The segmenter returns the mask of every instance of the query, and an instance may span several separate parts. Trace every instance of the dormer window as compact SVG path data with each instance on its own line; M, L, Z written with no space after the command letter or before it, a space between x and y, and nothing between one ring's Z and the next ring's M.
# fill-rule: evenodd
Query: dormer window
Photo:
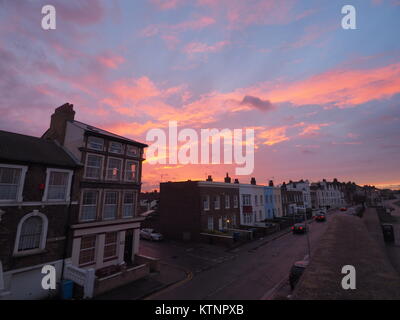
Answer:
M139 155L139 148L135 146L129 145L127 147L127 155L129 156L138 157Z
M91 135L88 139L88 143L87 144L88 148L100 151L103 151L104 143L104 139L92 136Z
M122 154L123 152L123 145L121 143L117 142L115 142L111 141L109 147L109 152L113 153Z

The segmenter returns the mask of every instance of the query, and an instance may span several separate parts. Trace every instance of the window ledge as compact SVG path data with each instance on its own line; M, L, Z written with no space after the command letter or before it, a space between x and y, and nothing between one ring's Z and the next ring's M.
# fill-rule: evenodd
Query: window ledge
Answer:
M48 251L45 249L33 249L31 250L21 251L13 254L13 257L23 257L33 255L46 253Z

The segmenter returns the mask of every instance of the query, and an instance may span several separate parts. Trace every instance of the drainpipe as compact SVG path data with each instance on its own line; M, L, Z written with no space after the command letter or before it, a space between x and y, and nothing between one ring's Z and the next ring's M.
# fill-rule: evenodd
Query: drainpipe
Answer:
M65 260L67 256L69 241L70 238L69 235L71 219L72 201L74 194L74 184L76 171L75 169L71 180L71 182L70 199L68 207L67 217L67 221L65 227L65 232L64 230L65 236L65 241L63 250L62 267L60 280L60 284L64 279L64 274Z

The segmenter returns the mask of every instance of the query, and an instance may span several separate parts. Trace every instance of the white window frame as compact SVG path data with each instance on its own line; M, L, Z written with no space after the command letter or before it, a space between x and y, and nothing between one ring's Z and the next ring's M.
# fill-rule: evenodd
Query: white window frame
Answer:
M14 252L13 250L14 255L25 255L37 253L38 251L42 251L45 249L47 237L48 225L48 220L46 216L37 210L32 211L34 212L29 213L22 217L18 224L14 248ZM39 217L41 218L43 223L42 226L42 232L39 247L34 249L20 251L18 250L19 246L20 239L22 226L25 221L31 217Z
M42 200L44 202L68 202L70 201L71 183L72 185L73 170L60 169L56 168L47 168L46 171L46 178L44 194ZM68 178L66 190L66 194L64 199L48 200L48 193L49 181L51 173L52 172L57 172L68 173Z
M221 206L221 199L220 195L216 195L215 194L213 203L214 207L214 210L220 210ZM218 203L218 208L216 204ZM215 200L218 199L218 201Z
M242 198L243 206L251 206L252 204L251 198L251 194L242 194ZM244 200L249 200L247 201Z
M106 139L95 136L88 136L87 141L87 148L92 150L103 151L104 151L105 141L105 140ZM90 147L90 143L89 140L90 138L101 139L103 141L102 146L102 148L101 149L97 148L94 148Z
M225 195L225 200L224 198L225 202L225 209L230 209L230 195Z
M122 213L121 211L122 218L132 218L136 216L136 207L137 209L136 203L137 205L137 200L138 192L135 190L126 190L122 192L121 207ZM124 214L124 210L125 202L124 204L125 194L127 193L133 193L133 212L132 216L125 216Z
M105 232L104 244L103 251L103 262L105 262L116 259L118 257L118 253L119 247L118 245L120 241L120 232L116 231ZM110 233L115 233L116 235L116 237L115 242L110 243L114 245L115 245L115 253L113 256L107 257L105 256L105 252L106 246L110 246L110 244L107 245L106 240L107 234Z
M203 198L204 196L203 201L203 205L202 203L203 209L205 211L209 211L210 209L210 196L208 195L204 195ZM205 203L207 203L207 207L206 208ZM204 201L205 199L208 201Z
M138 176L139 166L139 162L135 160L127 159L126 158L125 165L124 176L124 180L128 182L138 182ZM136 163L135 179L128 179L127 176L128 171L127 168L128 162L132 162Z
M108 147L108 151L109 153L118 154L122 154L120 155L124 154L124 144L120 142L115 141L111 141L110 139ZM121 152L119 152L111 151L111 148L112 144L117 144L121 145Z
M119 209L121 200L120 198L120 194L121 194L120 190L106 189L108 190L104 190L103 197L102 217L102 220L115 220L119 218ZM116 208L116 212L114 217L112 218L106 218L104 214L105 213L105 209L106 203L105 204L106 198L106 194L110 192L114 192L117 194L116 201L117 199Z
M93 153L87 153L86 156L85 164L84 169L84 178L89 179L98 180L102 180L104 175L104 171L105 157L102 155L97 154ZM97 156L102 158L102 161L100 171L100 177L98 178L88 177L87 174L87 167L88 159L89 155L93 156Z
M79 221L82 222L96 221L98 216L100 199L101 193L100 195L101 190L97 189L83 189L81 192L81 198L80 196L81 201L80 202L79 217ZM97 192L96 207L96 214L94 219L82 219L82 211L84 206L86 206L83 203L83 197L85 192Z
M108 181L119 181L123 180L122 173L123 175L123 160L122 158L114 157L109 157L107 158L107 162L105 178ZM112 179L108 178L109 166L110 159L115 159L120 161L121 163L119 175L119 179Z
M239 199L238 195L234 195L233 203L233 207L236 208L240 207L239 206L239 201L238 197Z
M26 174L29 166L12 165L0 163L0 167L5 168L17 169L21 169L21 173L16 196L16 199L6 199L0 200L0 203L20 202L23 202L23 192Z
M78 261L78 265L81 266L87 266L95 264L97 259L98 247L99 237L95 234L87 234L81 237L81 243L79 247ZM82 238L87 237L92 237L93 235L95 239L94 243L94 257L93 261L88 262L80 264L80 256L82 251L81 245L82 247ZM82 249L85 250L92 250L93 248L93 247L89 248Z
M137 157L137 159L140 155L140 148L136 146L127 144L126 147L126 155L130 157ZM131 147L136 149L136 154L133 154L129 153L129 148Z
M214 229L214 220L213 216L208 216L207 219L207 227L209 231L213 231Z

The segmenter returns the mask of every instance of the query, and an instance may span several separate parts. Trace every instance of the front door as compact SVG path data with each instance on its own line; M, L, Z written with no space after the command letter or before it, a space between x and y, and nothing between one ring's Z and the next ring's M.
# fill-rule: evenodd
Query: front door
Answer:
M126 231L125 238L124 256L124 260L128 265L131 264L132 264L133 244L133 229L131 229Z

